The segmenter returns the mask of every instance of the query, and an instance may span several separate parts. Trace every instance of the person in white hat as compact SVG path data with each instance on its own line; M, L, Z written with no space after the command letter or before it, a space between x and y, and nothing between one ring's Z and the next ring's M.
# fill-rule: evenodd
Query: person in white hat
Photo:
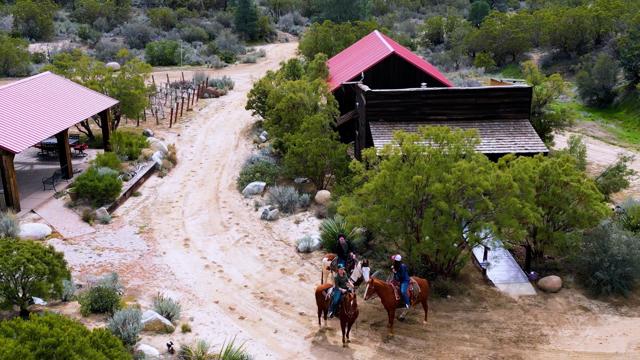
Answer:
M392 255L393 264L392 268L394 275L394 281L399 284L401 296L407 310L410 306L410 300L408 292L410 280L408 269L408 266L402 262L402 257L400 254Z

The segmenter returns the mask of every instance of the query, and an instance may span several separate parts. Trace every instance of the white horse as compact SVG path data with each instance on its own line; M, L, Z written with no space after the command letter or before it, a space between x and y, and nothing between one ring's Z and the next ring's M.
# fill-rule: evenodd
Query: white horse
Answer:
M359 280L364 278L365 283L369 281L370 268L368 259L364 259L356 262L351 274L350 279L353 284L359 283ZM332 263L335 266L334 262L337 257L336 254L329 253L324 256L322 260L321 279L321 284L324 284L326 279L328 283L333 283L333 279L335 275L334 270L332 267Z

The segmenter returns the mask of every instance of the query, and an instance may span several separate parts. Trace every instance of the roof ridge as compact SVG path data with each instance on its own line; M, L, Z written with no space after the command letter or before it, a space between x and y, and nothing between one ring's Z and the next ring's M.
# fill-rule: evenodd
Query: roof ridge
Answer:
M395 49L390 45L382 34L376 29L374 32L385 46L386 46L389 51L394 52L395 52Z
M41 73L24 78L4 85L0 86L0 90L6 89L16 85L21 84L40 77L49 74L54 74L49 71L46 71Z

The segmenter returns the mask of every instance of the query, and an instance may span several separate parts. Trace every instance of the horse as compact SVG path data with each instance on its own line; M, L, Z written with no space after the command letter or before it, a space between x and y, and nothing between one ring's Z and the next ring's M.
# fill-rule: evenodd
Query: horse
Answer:
M393 285L388 282L372 277L371 277L368 282L365 292L364 300L366 301L372 298L376 295L379 297L388 314L388 324L390 335L393 335L393 323L394 321L396 308L403 307L403 301L400 299L396 299L395 291ZM430 286L428 280L418 277L411 277L418 285L420 290L419 294L412 296L412 302L411 306L421 303L424 310L424 319L423 323L427 324L428 304L428 298L430 290Z
M339 311L339 315L342 334L342 339L343 347L347 347L347 343L350 343L349 335L352 326L355 322L359 314L359 311L357 307L357 302L356 295L354 291L349 291L343 295ZM346 335L346 342L345 339L345 333Z
M321 279L321 284L324 284L326 279L328 284L333 282L333 275L337 270L337 254L329 253L324 256L322 260ZM363 260L355 262L352 270L351 271L351 280L354 285L360 278L364 277L365 271L367 275L365 281L368 281L368 275L370 272L369 263L368 259L363 259Z
M330 289L334 285L326 283L328 284L322 284L317 286L315 290L315 295L316 303L318 310L317 315L318 313L318 320L319 326L322 326L321 319L322 315L324 315L325 326L326 325L328 312L331 302L331 296L326 296L325 291Z

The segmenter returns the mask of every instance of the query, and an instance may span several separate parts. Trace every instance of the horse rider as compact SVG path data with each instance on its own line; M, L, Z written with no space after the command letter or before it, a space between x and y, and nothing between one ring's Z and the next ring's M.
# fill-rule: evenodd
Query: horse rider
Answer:
M355 254L353 253L353 249L350 243L342 233L338 237L338 241L336 254L338 259L338 265L342 264L346 269L352 261L356 258Z
M410 300L408 292L409 288L410 279L408 270L408 266L402 262L402 256L399 254L395 254L397 255L392 256L393 263L392 268L394 275L394 281L399 284L400 292L406 309L409 309L410 305Z
M346 272L344 265L340 264L338 266L338 272L334 279L334 288L332 294L332 299L329 314L328 313L329 318L333 318L336 312L341 299L343 294L347 292L352 285Z

